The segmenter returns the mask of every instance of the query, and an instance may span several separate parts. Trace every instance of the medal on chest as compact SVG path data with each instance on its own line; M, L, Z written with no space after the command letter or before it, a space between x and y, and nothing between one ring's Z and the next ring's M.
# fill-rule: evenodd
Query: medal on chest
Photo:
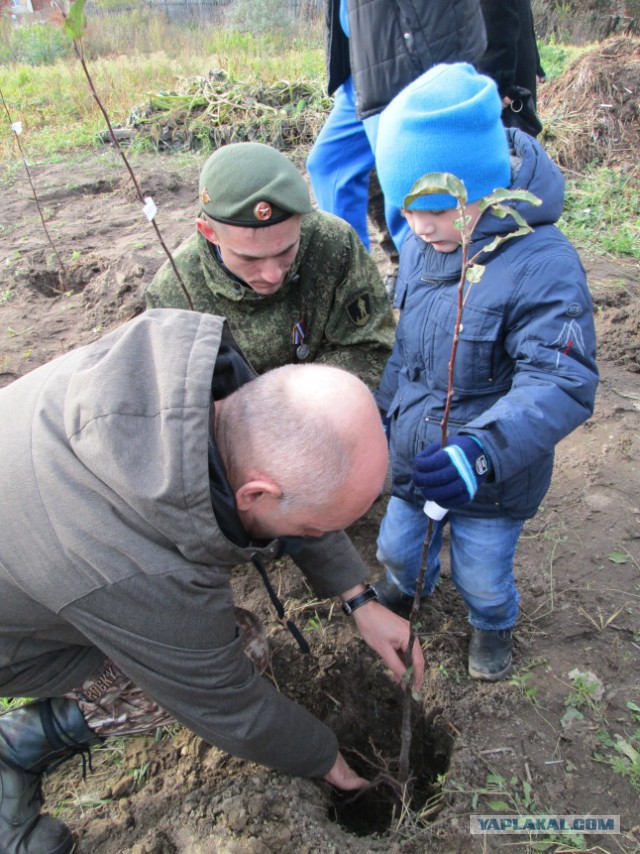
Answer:
M305 320L301 319L293 326L293 344L295 348L295 352L296 358L300 361L306 360L310 354L310 347L305 343L305 339L307 330Z

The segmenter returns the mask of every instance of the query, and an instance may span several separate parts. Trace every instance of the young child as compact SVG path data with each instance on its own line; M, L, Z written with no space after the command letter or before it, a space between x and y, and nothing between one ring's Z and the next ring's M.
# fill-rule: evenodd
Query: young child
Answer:
M427 522L423 507L428 498L450 511L436 524L428 558L424 595L432 594L438 578L444 527L449 524L452 579L467 605L472 629L468 671L473 678L496 681L509 675L512 658L512 631L519 603L513 572L514 555L524 521L534 516L550 485L555 445L592 414L598 380L591 298L578 254L555 225L563 206L563 177L537 141L518 130L505 131L500 121L501 103L495 83L464 63L434 66L397 95L381 116L376 155L377 172L387 201L402 208L412 231L401 249L396 303L401 312L394 348L378 392L378 403L389 419L392 493L378 537L378 560L386 567L386 577L376 584L381 602L394 611L406 609L415 592ZM466 211L474 225L470 258L497 236L517 230L516 220L479 212L478 201L498 187L529 190L543 201L540 206L510 201L535 231L509 240L479 258L486 268L482 279L471 287L463 312L446 446L441 448L441 423L445 408L462 252L455 198L443 194L420 197L406 209L404 200L415 181L430 172L450 172L465 183L469 200Z

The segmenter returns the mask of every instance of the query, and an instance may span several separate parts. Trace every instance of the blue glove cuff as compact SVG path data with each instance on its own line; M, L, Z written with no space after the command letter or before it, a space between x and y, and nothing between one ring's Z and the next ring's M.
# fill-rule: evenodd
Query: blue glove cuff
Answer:
M484 482L490 471L490 463L481 442L475 436L460 436L452 440L457 443L447 445L443 449L450 457L465 485L470 497L474 497L480 484ZM466 440L473 440L478 447L479 453L474 460L470 452L471 450Z
M450 509L464 505L473 499L478 489L487 479L490 471L491 464L480 441L470 435L458 435L451 438L448 444L443 449L436 441L415 457L413 480L426 499L435 501L443 507Z

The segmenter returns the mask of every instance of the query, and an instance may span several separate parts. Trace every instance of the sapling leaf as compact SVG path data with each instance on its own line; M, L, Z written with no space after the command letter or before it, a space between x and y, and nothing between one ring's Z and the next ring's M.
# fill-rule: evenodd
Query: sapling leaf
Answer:
M458 229L459 231L463 231L469 224L471 220L471 215L464 215L466 216L454 220L453 224L454 228Z
M463 182L450 173L435 172L427 174L414 183L409 193L405 198L403 204L403 208L409 208L412 203L418 198L429 195L440 194L447 194L452 196L461 204L465 204L468 198L466 189Z
M515 237L529 233L532 229L528 226L524 226L515 231L505 234L496 236L489 244L482 248L482 252L487 253L491 252L502 243Z
M533 205L538 206L542 203L542 200L528 191L524 190L497 188L489 195L482 198L479 202L479 208L481 212L494 205L507 201L521 201L528 202Z
M488 804L489 808L497 812L504 813L508 813L510 808L506 802L502 801L489 801Z
M501 219L511 216L520 227L526 227L528 231L532 231L532 229L527 222L517 210L509 206L499 205L493 205L491 208L491 212Z
M72 40L81 39L87 24L86 16L84 12L84 7L87 0L74 0L69 9L69 11L65 17L63 26L66 32Z
M471 284L475 284L479 282L484 274L486 268L484 266L477 264L473 264L468 267L466 274L466 280Z

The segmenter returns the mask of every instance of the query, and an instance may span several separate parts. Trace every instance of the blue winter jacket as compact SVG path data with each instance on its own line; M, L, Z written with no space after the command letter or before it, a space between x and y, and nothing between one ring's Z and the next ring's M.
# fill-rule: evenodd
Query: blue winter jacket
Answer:
M537 141L518 130L508 130L512 156L512 188L529 190L543 201L539 208L525 202L511 203L535 230L531 233L510 239L479 259L487 266L481 280L470 288L462 318L462 329L454 367L454 393L448 424L448 435L469 434L479 439L492 463L491 480L480 488L473 501L458 512L480 516L505 515L519 520L533 517L550 484L555 445L592 414L598 380L592 302L578 254L555 224L563 208L564 178ZM449 254L439 252L411 233L401 251L396 300L401 313L394 347L377 394L379 406L390 418L392 495L421 504L425 500L412 484L413 458L432 441L440 441L457 304L462 249ZM474 231L470 257L497 236L516 230L515 220L484 212Z

